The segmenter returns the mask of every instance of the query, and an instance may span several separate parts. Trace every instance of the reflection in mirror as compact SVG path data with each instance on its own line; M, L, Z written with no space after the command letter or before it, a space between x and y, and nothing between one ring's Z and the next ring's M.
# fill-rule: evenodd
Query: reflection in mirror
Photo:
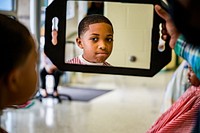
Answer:
M76 38L77 36L77 24L87 15L88 11L91 7L90 1L81 1L55 0L46 8L45 31L45 41L44 50L46 54L50 59L60 70L65 71L88 72L93 73L116 74L124 75L145 76L153 76L161 70L165 66L170 62L171 58L171 49L169 46L169 39L165 42L162 41L160 35L161 30L159 26L164 20L159 17L156 13L154 9L154 4L160 4L160 0L151 1L145 0L127 0L127 4L122 0L110 2L103 1L103 10L101 10L100 14L104 14L112 23L114 28L113 43L113 49L111 54L106 61L110 63L113 67L84 65L80 65L67 63L67 61L73 58L83 54L82 49L77 46ZM52 20L54 17L58 17L58 28L57 43L56 45L52 44ZM165 45L159 45L160 43ZM95 10L94 12L99 13Z
M111 2L107 2L77 1L67 1L67 9L66 34L65 57L65 64L69 60L73 58L83 54L82 49L77 45L76 41L78 25L81 20L88 14L102 14L108 18L111 22L113 26L114 31L113 38L113 47L111 55L109 56L107 60L112 66L121 67L141 68L146 69L150 69L151 55L151 47L152 43L151 40L152 36L153 18L153 14L154 8L152 4L135 4L131 3ZM97 6L94 8L92 7Z

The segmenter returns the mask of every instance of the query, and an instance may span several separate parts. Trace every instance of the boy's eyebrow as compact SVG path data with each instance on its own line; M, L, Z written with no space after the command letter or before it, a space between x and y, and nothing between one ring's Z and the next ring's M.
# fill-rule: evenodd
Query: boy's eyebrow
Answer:
M100 35L96 33L92 33L91 35L100 36ZM108 36L112 36L113 38L113 35L111 34L106 35Z
M95 33L90 34L93 35L99 36L99 34Z
M111 34L106 35L108 36L112 36L113 38L113 35Z

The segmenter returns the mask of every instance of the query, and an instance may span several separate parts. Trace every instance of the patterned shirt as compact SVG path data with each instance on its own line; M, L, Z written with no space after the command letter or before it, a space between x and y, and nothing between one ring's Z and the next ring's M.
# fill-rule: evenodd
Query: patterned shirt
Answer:
M180 35L178 39L174 48L174 50L177 55L182 57L189 63L197 77L198 77L199 80L200 78L200 45L194 45L186 43L185 39L183 35Z
M149 133L199 133L199 117L200 97L200 87L196 87L192 86L191 87L187 89L185 93L171 106L166 112L162 114L152 127L146 132Z
M196 87L192 86L170 107L166 112L161 115L155 123L147 132L148 133L200 133L200 87ZM180 35L177 41L174 49L176 54L179 56L183 57L191 66L197 77L200 79L200 46L186 43L185 39L183 35Z
M74 64L88 65L92 65L105 66L111 66L108 62L98 63L92 63L85 60L82 56L82 55L79 56L74 58L68 61L67 62L67 63Z

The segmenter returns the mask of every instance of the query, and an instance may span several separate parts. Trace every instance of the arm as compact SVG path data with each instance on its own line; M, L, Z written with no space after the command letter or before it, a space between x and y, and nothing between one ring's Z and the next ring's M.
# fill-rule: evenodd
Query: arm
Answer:
M46 71L50 74L54 72L56 69L57 71L57 68L50 60L44 53L43 56L44 66L46 70Z
M197 76L200 80L200 46L194 46L191 44L186 43L184 38L182 34L181 36L179 32L176 28L169 14L158 5L155 5L155 9L158 15L166 21L165 25L163 26L162 33L162 39L165 40L166 40L168 35L170 36L170 47L174 49L176 54L179 56L183 57L190 65Z
M199 80L200 78L200 46L196 46L195 44L195 46L191 44L189 44L186 42L184 37L182 36L184 35L180 35L178 39L174 48L175 53L179 56L180 56L186 60L190 65L197 76Z

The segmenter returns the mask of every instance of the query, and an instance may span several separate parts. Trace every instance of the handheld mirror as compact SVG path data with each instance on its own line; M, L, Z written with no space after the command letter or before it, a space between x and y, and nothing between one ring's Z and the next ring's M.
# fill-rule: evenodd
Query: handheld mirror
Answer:
M44 50L46 54L51 60L60 70L67 71L94 73L114 74L123 75L143 76L152 77L157 73L165 66L170 62L171 58L171 49L168 45L169 41L163 41L161 38L161 24L163 21L156 13L154 9L154 4L161 4L159 0L122 0L116 1L112 0L102 1L88 1L58 0L54 0L46 9L45 32L45 45ZM82 54L83 51L77 46L76 40L77 34L78 24L82 18L86 16L90 8L91 3L100 3L104 5L99 9L97 9L97 13L100 13L107 17L111 22L113 26L114 32L113 39L114 37L112 53L106 61L112 66L87 65L75 64L68 63L68 59L69 60Z

